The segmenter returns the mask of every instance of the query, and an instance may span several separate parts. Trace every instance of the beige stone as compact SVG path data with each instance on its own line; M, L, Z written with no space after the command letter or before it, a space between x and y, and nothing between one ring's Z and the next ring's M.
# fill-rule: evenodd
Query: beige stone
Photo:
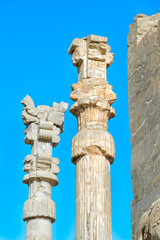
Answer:
M160 199L158 199L151 205L148 211L144 213L140 220L139 226L138 229L138 240L159 240L160 238Z
M134 23L130 25L130 30L128 36L128 87L129 109L129 117L131 136L131 171L133 195L133 199L131 205L132 229L132 240L155 240L160 239L159 222L160 216L160 212L158 209L160 205L156 205L153 209L157 209L157 213L153 215L152 207L160 197L160 132L159 134L160 126L160 13L154 14L156 15L149 16L142 14L138 14L134 20ZM152 222L152 221L156 224L154 228Z
M111 200L110 177L110 164L113 163L115 155L114 140L107 130L108 128L108 120L115 116L115 111L111 105L116 99L116 94L112 91L112 87L106 81L106 68L112 64L113 60L113 55L110 51L110 47L107 43L107 38L93 35L90 35L86 38L78 39L74 39L69 49L69 52L72 56L73 65L78 68L78 83L72 84L72 91L70 98L75 102L70 109L71 113L76 116L78 123L78 134L73 138L72 145L72 161L76 166L76 206L75 229L75 240L91 240L95 239L104 240L112 240L111 219Z

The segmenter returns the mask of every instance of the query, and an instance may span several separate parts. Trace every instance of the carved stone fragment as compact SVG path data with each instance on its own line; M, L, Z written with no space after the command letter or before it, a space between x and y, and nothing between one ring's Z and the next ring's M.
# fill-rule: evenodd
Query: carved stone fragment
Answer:
M153 203L150 207L148 211L144 214L143 215L140 220L138 231L138 240L159 240L160 238L160 199L159 199Z

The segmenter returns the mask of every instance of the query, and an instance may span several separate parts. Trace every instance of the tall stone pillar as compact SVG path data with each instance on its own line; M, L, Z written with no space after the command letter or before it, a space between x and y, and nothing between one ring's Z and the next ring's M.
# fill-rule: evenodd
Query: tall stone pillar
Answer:
M111 221L111 198L110 175L110 164L112 164L115 156L114 140L107 130L108 128L108 119L109 119L115 116L115 112L111 105L116 99L116 96L108 82L106 82L106 69L113 63L113 55L110 51L110 47L107 43L107 38L93 35L90 35L86 38L78 39L74 39L69 49L69 52L72 56L73 65L78 68L78 83L73 84L72 87L71 99L75 102L70 109L71 113L77 117L78 125L78 134L73 138L72 145L72 161L76 166L76 208L75 231L75 240L91 240L95 239L100 240L112 240Z
M28 95L22 101L23 106L22 117L24 124L27 126L24 131L25 135L25 143L31 145L32 147L31 155L27 155L24 161L24 171L28 173L23 177L23 182L27 184L29 188L29 199L25 202L23 212L23 220L27 222L27 229L26 240L51 240L51 230L52 224L56 219L56 215L55 204L52 200L52 187L58 185L58 180L57 175L59 171L58 165L59 161L58 159L52 157L52 148L56 146L60 140L59 134L63 132L64 112L67 110L68 104L63 102L59 104L54 102L52 107L41 105L39 105L36 109L32 100Z

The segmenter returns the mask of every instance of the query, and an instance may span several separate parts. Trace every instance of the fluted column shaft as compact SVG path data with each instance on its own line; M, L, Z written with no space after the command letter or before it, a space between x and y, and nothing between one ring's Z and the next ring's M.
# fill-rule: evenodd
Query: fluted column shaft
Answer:
M39 178L37 179L32 180L28 183L29 187L29 199L25 202L24 209L24 220L27 220L27 224L26 239L29 240L35 239L38 240L51 240L52 238L52 223L56 220L55 204L52 200L52 186L50 182L46 180ZM28 213L30 212L31 214Z
M50 220L45 218L31 218L31 219L27 221L27 228L26 239L29 240L51 240L52 238L52 224Z
M96 239L107 240L105 239L111 240L111 201L110 178L110 162L102 155L97 155L91 154L93 155L87 155L82 157L76 164L76 212L75 227L76 225L75 234L75 239L78 240Z

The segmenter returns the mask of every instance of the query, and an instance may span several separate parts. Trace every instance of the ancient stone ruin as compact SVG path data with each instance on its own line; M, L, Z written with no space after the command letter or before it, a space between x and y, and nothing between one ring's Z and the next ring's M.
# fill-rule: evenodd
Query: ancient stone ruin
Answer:
M86 38L78 39L74 39L69 49L69 52L72 56L73 65L78 68L78 83L73 84L72 87L73 92L71 93L70 98L75 102L70 109L71 113L77 117L78 125L78 134L73 138L72 145L72 161L76 166L76 206L75 229L75 240L91 240L95 239L108 240L112 240L111 221L111 199L110 176L110 164L114 163L115 151L113 138L107 130L108 128L108 120L115 116L115 112L111 105L116 99L116 95L112 90L112 86L110 86L106 80L106 69L113 63L113 55L110 51L110 47L107 43L107 38L93 35L90 35Z
M113 137L108 133L108 121L115 116L115 111L111 105L116 101L116 95L106 80L106 70L113 62L113 55L110 47L107 43L107 38L94 35L90 35L81 39L74 39L69 49L69 53L72 57L73 65L77 67L78 71L78 82L72 85L72 92L70 97L75 103L71 106L70 111L77 118L78 126L78 133L73 137L71 153L72 162L76 165L76 202L75 225L75 240L112 240L111 213L111 201L110 166L113 163L115 155L115 150ZM128 87L129 109L129 117L131 136L131 172L133 188L133 199L131 204L132 226L132 240L160 240L160 126L160 12L152 16L147 16L143 14L138 14L131 25L128 37ZM55 204L52 200L52 187L58 185L58 180L57 175L59 171L58 165L59 159L52 157L52 148L56 146L60 141L59 134L63 132L64 114L68 107L67 103L53 103L52 107L40 105L36 108L31 98L27 95L22 101L23 106L22 117L24 124L27 126L25 130L25 143L32 145L31 155L27 155L24 161L24 171L28 173L23 177L23 182L27 184L29 188L29 199L24 203L23 220L27 222L27 240L51 240L51 229L52 223L56 220L55 209Z
M68 104L63 102L59 104L54 102L52 107L41 105L35 108L33 101L28 95L21 102L23 106L22 117L24 124L27 126L24 131L25 135L25 143L32 146L31 154L26 156L24 160L24 171L28 173L23 177L23 182L27 184L29 188L29 199L25 202L23 212L23 220L27 222L27 229L26 240L51 240L51 228L52 224L56 219L56 211L55 204L52 200L52 187L58 185L58 180L57 175L59 171L58 165L59 161L58 159L52 157L52 148L58 144L60 140L59 134L63 132L64 113L67 110Z
M134 20L134 23L130 27L128 38L128 86L129 108L129 120L130 122L132 158L131 163L131 172L133 188L133 198L131 206L132 218L132 240L156 240L160 239L160 12L152 16L148 16L143 14L138 14Z

